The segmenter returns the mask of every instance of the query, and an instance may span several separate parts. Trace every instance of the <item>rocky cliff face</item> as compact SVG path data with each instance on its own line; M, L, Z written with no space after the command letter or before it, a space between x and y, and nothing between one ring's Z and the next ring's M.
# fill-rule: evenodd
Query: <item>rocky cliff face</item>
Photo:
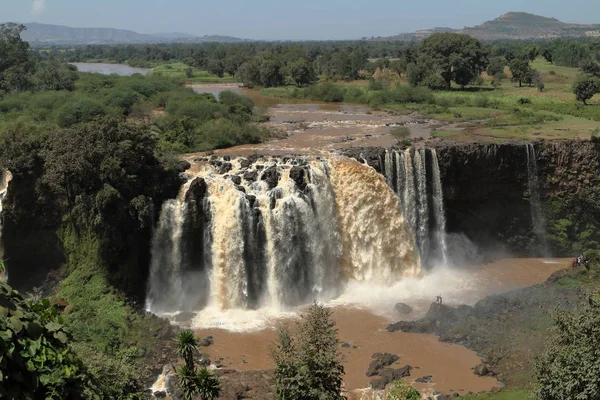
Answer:
M439 158L440 172L443 186L447 223L447 231L451 233L463 233L480 248L488 250L507 250L525 255L530 253L535 240L531 215L528 186L527 154L525 144L505 144L471 143L466 144L444 143L436 146Z
M448 233L464 235L480 249L497 251L526 256L539 255L538 239L534 232L528 182L527 142L493 143L461 143L440 141L429 143L437 152L443 189ZM546 221L547 237L551 252L555 255L572 255L600 243L600 147L600 143L574 140L570 141L538 141L533 143L536 157L542 207ZM356 148L345 150L343 154L367 163L383 174L384 148Z

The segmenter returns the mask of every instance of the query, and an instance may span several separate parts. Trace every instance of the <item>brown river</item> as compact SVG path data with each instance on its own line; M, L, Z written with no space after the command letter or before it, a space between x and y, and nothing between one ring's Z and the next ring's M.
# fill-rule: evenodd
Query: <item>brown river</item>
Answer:
M209 93L218 96L223 90L230 90L247 96L253 99L256 105L267 109L271 120L264 125L287 134L287 138L258 144L243 145L215 151L215 154L226 155L240 155L245 156L253 154L279 155L302 154L312 154L350 147L368 147L373 146L390 147L398 141L389 134L393 126L400 125L409 127L412 138L430 138L432 126L437 123L415 115L403 116L395 116L384 112L368 110L365 106L333 103L324 103L301 99L272 98L261 95L260 92L239 87L235 84L224 84L206 85L191 85L195 91Z
M543 282L554 272L568 266L569 259L512 259L506 258L486 265L461 269L441 269L427 273L423 278L409 278L390 287L380 287L350 284L339 298L330 302L341 342L351 344L350 348L340 348L345 369L345 387L350 397L365 398L364 388L368 388L371 378L364 375L375 352L386 352L396 354L401 358L392 367L399 368L405 365L414 366L411 376L405 379L424 393L436 391L465 394L469 392L482 392L503 386L493 377L477 377L472 369L482 361L474 352L462 346L440 342L435 335L397 332L391 333L386 330L387 324L403 319L415 319L423 315L439 293L443 296L444 303L452 305L473 304L487 295L522 288ZM245 371L273 369L269 349L276 337L275 329L282 324L293 324L298 317L296 313L269 314L268 312L247 311L238 313L223 314L207 312L200 313L193 322L198 337L214 336L214 344L206 349L212 360L223 358L222 364L226 368ZM407 316L397 314L393 307L398 302L403 302L413 307L415 312ZM433 376L433 383L426 384L414 383L415 379L429 375Z

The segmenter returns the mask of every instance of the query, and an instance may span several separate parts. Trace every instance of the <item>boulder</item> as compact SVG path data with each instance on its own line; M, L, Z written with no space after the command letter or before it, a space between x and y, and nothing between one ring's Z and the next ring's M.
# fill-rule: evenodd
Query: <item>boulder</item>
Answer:
M214 339L213 336L209 336L199 340L199 346L203 347L207 347L212 345L214 343Z
M233 168L232 164L229 162L225 162L218 166L217 171L220 174L224 174L232 170Z
M258 172L255 170L249 170L245 172L243 178L248 181L253 182L254 182L257 180L258 176Z
M424 376L416 379L415 382L420 383L434 383L433 378L430 374L429 376Z
M290 171L290 178L295 182L296 186L299 190L304 192L306 190L308 182L308 173L304 167L298 166L293 166Z
M233 183L237 185L241 185L242 180L241 176L237 175L231 175L227 176L232 180Z
M413 308L410 306L404 303L398 303L395 305L395 309L398 313L403 314L409 314L413 312Z
M270 190L275 188L277 185L281 176L279 172L275 166L272 166L263 171L263 172L261 176L261 180L267 182L268 186Z
M474 368L474 373L479 376L494 376L495 374L490 368L488 364L482 363L481 363Z
M378 374L382 369L391 365L398 361L399 357L398 355L387 353L376 353L372 356L373 360L370 364L366 373L366 376L370 377Z
M412 369L413 368L408 365L398 369L386 368L380 371L378 378L373 379L370 383L370 387L374 390L384 390L387 385L398 380L403 378L409 376Z

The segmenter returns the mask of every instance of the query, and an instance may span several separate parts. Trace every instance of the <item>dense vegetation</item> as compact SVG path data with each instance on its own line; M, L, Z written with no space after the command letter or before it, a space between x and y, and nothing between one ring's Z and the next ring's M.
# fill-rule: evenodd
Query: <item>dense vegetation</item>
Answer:
M536 362L536 375L539 388L538 393L539 400L570 399L597 399L600 395L600 358L598 354L598 343L600 339L600 305L594 295L589 295L587 299L579 305L574 312L557 312L555 316L553 334L548 340L545 350Z
M278 398L284 400L299 399L310 400L329 399L334 400L343 399L341 392L344 371L338 350L340 343L337 336L337 330L331 316L331 311L322 305L315 303L308 308L300 321L294 334L286 327L281 328L278 333L278 340L272 350L271 355L276 366L275 375L275 384Z
M48 299L37 301L26 300L17 292L0 281L0 397L8 399L73 399L99 399L100 392L93 382L92 377L70 346L70 334L57 313L57 308L51 305Z

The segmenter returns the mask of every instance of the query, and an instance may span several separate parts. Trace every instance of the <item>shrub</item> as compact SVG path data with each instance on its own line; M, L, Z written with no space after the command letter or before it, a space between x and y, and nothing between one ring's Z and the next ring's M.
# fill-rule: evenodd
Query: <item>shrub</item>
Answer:
M383 81L374 79L373 78L369 80L368 86L369 90L375 91L379 91L385 89L385 85Z
M387 400L420 400L421 396L417 389L410 386L403 381L401 380L395 382L393 387L389 390L387 396Z
M107 114L107 111L103 104L96 100L88 98L83 98L66 104L58 111L57 122L60 127L69 127L76 124L88 122Z
M390 134L399 141L401 141L410 137L411 133L409 128L405 126L396 126L391 129Z
M476 107L484 108L488 107L489 102L489 98L487 96L479 95L474 98L474 103Z
M531 99L524 97L522 97L517 100L517 102L518 104L523 105L527 104L531 104Z
M437 74L433 74L426 77L422 80L421 85L426 87L432 90L442 90L446 89L446 83L442 77Z
M7 285L0 283L0 344L0 397L12 399L57 398L99 398L97 390L92 384L89 375L71 349L69 344L71 336L57 314L57 310L45 299L38 303L26 301Z
M552 334L546 343L545 350L536 361L535 368L538 387L537 394L541 400L568 399L592 399L597 398L600 392L600 359L597 355L598 344L600 340L600 302L590 294L587 299L580 304L573 312L559 311L554 316L554 325Z

